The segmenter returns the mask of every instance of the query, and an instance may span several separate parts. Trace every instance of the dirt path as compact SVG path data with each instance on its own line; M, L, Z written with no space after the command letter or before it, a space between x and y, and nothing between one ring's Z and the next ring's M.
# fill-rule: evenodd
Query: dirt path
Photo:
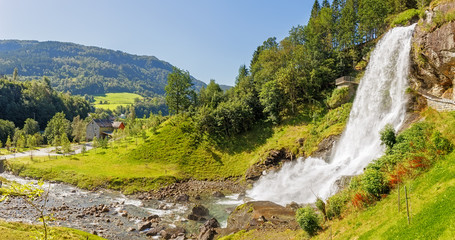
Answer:
M35 150L21 152L4 155L0 155L0 159L8 159L24 157L29 157L30 155L35 156L62 156L65 154L60 154L55 152L57 147L46 147L48 148L43 148ZM81 153L83 144L74 144L70 147L72 147L73 151L65 155L72 155ZM93 148L91 143L87 143L85 144L86 148L86 152L87 151Z

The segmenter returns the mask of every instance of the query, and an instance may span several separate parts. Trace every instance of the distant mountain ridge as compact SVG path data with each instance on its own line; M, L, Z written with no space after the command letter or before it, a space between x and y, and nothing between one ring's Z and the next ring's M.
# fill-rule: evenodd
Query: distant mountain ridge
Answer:
M19 40L0 40L0 75L11 75L16 67L20 79L37 79L47 76L51 81L53 87L59 91L68 91L74 94L101 94L109 92L132 92L147 96L161 95L165 93L164 88L167 83L167 76L172 70L172 65L153 56L140 56L118 51L72 43L49 41L44 42ZM195 89L199 89L207 84L192 77Z

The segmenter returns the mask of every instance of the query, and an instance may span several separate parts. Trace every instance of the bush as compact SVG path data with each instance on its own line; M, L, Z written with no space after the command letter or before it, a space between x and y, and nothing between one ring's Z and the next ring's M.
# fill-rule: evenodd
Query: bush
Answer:
M349 199L348 193L347 191L343 191L334 195L328 199L327 203L328 203L326 208L327 210L327 215L328 219L339 218L345 206Z
M418 19L420 15L421 11L416 9L409 9L397 15L390 20L390 25L391 27L402 26L409 24L414 20Z
M307 232L310 236L312 236L316 235L317 231L321 229L320 222L321 222L320 218L313 208L309 206L306 207L302 208L301 208L297 210L296 215L296 220L302 229Z
M338 88L333 91L331 96L327 101L327 105L331 108L333 109L338 107L347 102L350 100L350 91L349 87L344 87L342 88Z
M366 191L366 192L379 199L380 198L382 194L387 194L389 191L389 187L386 180L384 175L380 170L373 168L367 168L362 178L362 189Z
M380 139L382 143L381 144L386 146L389 153L393 147L393 146L396 142L396 136L394 128L389 124L388 123L380 133Z

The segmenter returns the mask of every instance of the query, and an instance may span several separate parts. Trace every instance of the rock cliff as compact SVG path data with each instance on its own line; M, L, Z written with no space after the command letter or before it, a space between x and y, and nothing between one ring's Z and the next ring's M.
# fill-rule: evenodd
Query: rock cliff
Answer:
M437 6L433 6L425 12L425 17L419 21L414 34L413 41L412 61L411 82L411 88L427 95L451 101L455 100L455 96L453 93L453 86L455 82L455 23L452 19L455 13L455 1L441 3Z

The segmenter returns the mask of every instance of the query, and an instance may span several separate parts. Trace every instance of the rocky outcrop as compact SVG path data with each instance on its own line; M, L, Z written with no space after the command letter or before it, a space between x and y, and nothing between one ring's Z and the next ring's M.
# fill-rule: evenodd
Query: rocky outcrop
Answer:
M278 150L271 150L266 158L260 161L249 168L246 173L245 178L248 181L253 181L257 180L265 173L272 170L276 170L280 168L282 164L282 163L293 160L293 155L287 150L283 148L284 149Z
M287 229L295 230L298 229L298 225L295 219L295 210L292 208L284 207L275 203L267 201L256 201L254 202L249 202L239 206L229 216L226 228L219 231L221 235L227 235L240 230L265 229L273 229L279 231L283 231Z
M340 139L341 135L332 135L324 139L319 143L318 148L316 151L311 154L312 157L319 158L327 160L329 160L335 145L338 140Z
M445 21L434 22L436 18L440 19L447 15L455 12L455 1L443 3L427 11L423 20L422 18L416 28L413 38L411 85L413 89L417 91L421 96L425 97L425 94L442 99L455 100L455 96L453 93L453 86L455 82L455 22ZM426 97L427 101L432 100ZM436 107L441 104L435 104Z

